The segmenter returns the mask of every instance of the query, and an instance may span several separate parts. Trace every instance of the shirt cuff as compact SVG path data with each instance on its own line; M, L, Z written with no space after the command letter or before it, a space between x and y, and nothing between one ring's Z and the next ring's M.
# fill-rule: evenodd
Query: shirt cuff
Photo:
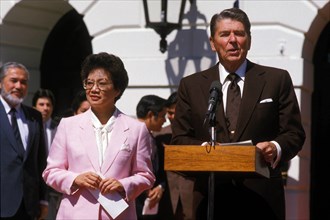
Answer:
M40 203L42 205L48 206L49 205L48 201L44 200L40 200L39 204Z
M277 156L273 162L272 161L271 166L274 170L275 169L279 162L281 158L281 148L279 144L275 141L271 141L271 143L272 143L276 146L277 152Z

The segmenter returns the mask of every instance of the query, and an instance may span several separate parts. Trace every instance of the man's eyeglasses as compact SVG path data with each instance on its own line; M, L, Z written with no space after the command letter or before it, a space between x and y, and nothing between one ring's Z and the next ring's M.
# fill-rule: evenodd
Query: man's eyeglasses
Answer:
M95 87L101 90L105 90L109 88L109 86L113 83L111 83L107 81L97 81L97 82L90 80L84 80L83 82L83 86L85 90L91 90L94 86L95 85L97 86Z

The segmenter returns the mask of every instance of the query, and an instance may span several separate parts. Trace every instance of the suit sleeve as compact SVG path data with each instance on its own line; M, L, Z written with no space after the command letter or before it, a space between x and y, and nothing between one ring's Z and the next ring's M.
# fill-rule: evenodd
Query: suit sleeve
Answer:
M274 140L280 144L282 151L282 160L287 161L293 158L302 148L303 144L305 140L305 133L303 127L302 127L300 111L298 103L294 89L292 81L288 72L286 72L282 77L280 89L279 104L279 135Z

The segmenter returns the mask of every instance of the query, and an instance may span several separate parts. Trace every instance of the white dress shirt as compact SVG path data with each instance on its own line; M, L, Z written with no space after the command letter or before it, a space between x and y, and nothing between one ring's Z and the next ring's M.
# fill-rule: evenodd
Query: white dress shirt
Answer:
M100 168L102 165L104 160L104 156L106 148L108 147L108 143L110 142L113 125L114 125L116 117L117 117L118 113L117 108L114 112L114 113L105 125L102 125L101 123L93 112L92 113L92 122L96 136L96 141L98 149L99 155L99 160Z

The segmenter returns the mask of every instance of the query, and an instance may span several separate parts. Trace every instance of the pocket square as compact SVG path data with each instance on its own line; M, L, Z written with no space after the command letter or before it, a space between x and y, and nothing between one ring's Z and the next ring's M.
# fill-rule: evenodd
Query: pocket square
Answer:
M125 143L121 146L120 150L123 151L121 150L126 151L130 152L131 150L130 146L128 146L130 145Z
M268 99L261 100L260 103L266 103L273 102L272 98L266 98Z

